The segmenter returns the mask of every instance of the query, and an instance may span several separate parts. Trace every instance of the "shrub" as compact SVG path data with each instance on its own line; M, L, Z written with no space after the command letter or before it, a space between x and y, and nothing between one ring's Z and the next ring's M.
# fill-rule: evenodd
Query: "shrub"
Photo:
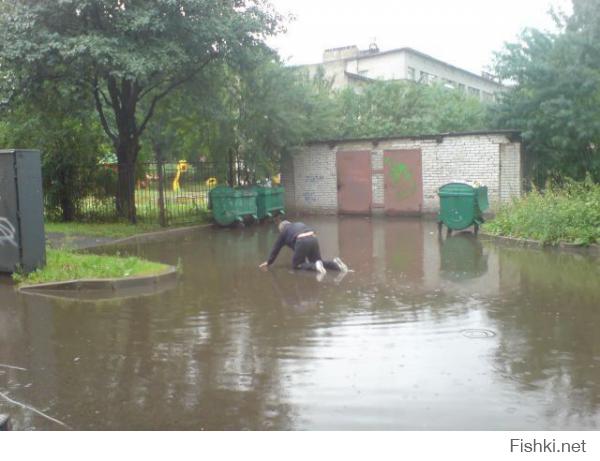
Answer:
M585 245L600 242L600 184L594 184L588 176L583 182L576 182L568 179L560 185L548 183L543 191L535 189L523 197L500 209L494 220L485 225L485 230L493 234L538 240L546 244L555 244L562 241Z

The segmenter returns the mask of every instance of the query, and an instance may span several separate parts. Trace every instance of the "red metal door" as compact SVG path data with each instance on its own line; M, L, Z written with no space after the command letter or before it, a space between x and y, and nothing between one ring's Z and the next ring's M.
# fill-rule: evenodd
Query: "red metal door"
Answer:
M370 151L337 151L337 178L338 200L338 208L340 213L355 214L370 214L371 209L372 193L371 177L372 173L371 168L371 155Z
M388 150L384 151L384 201L385 213L390 215L401 214L418 214L422 212L423 195L421 153L420 149L415 149L411 150Z

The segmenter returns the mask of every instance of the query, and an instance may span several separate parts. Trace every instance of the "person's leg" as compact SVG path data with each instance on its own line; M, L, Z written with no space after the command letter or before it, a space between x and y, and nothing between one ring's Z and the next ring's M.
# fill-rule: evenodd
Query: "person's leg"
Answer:
M337 270L335 271L341 270L337 263L334 261L327 260L323 260L320 252L320 248L317 237L313 237L306 240L310 240L311 250L309 254L308 253L308 258L311 263L315 263L322 260L323 266L326 270Z
M294 253L292 260L292 268L302 270L315 270L314 264L306 261L311 250L309 243L311 242L306 242L307 238L297 240L295 244Z
M340 271L343 272L348 272L348 267L339 257L335 257L333 261L339 268Z
M324 260L322 261L324 266L327 270L331 270L338 271L342 269L333 261L329 260L328 260Z

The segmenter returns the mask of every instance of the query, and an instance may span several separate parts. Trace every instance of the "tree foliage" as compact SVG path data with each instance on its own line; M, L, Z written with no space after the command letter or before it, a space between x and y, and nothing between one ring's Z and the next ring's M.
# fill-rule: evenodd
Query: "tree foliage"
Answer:
M428 85L405 81L396 82L375 82L363 87L359 93L353 89L347 89L339 93L337 97L338 120L335 127L336 135L340 137L367 137L440 133L444 132L477 130L485 127L485 105L475 98L468 96L461 92L438 85Z
M202 81L181 87L156 115L150 137L163 143L160 148L168 157L174 151L178 157L190 160L206 159L220 164L223 178L228 177L229 163L239 163L245 166L244 179L250 181L278 173L280 157L305 140L331 132L331 116L333 112L333 95L325 88L310 80L292 68L285 67L271 50L257 47L253 52L248 52L228 62L212 66L204 75Z
M276 32L279 18L263 0L63 0L56 2L41 0L5 0L0 11L0 61L2 68L12 70L5 80L14 93L34 93L47 79L67 82L93 96L97 113L103 128L113 145L119 162L119 192L117 203L120 214L135 222L134 182L136 161L140 148L140 139L158 104L175 89L197 77L209 63L216 59L236 54L261 43L265 36Z
M18 148L29 148L33 146L42 151L42 162L43 184L47 212L54 217L67 221L73 220L76 216L83 199L96 191L94 179L98 177L99 159L111 148L107 144L100 125L89 102L76 97L67 89L54 85L47 85L37 95L35 99L24 101L14 101L9 110L4 110L0 128L0 145Z
M508 44L502 52L498 53L496 61L497 72L502 78L510 80L514 86L506 94L492 115L494 122L500 126L522 130L529 167L534 178L540 185L549 177L568 177L582 179L588 171L596 181L600 180L600 51L600 0L573 0L573 15L569 17L554 14L559 31L552 33L531 29L523 31L518 43Z

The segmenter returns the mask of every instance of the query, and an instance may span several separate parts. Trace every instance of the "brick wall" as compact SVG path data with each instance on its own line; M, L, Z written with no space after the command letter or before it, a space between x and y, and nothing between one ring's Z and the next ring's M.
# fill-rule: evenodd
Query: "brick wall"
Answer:
M332 213L336 213L338 205L337 200L337 187L336 154L326 145L314 145L297 153L293 156L294 186L294 205L288 208L302 211Z
M384 198L384 175L376 170L383 169L383 151L390 149L420 149L422 157L423 212L434 212L438 210L439 200L436 192L439 187L454 180L477 181L487 186L490 203L493 211L502 202L508 201L522 192L522 180L520 143L509 140L506 134L472 134L419 138L406 138L388 139L375 142L368 140L327 143L313 143L298 150L293 156L293 167L286 167L288 171L293 169L293 174L284 174L282 164L282 180L286 190L287 207L301 211L337 213L337 184L336 155L338 151L368 150L372 152L372 200L373 208L382 207Z
M286 209L291 211L295 210L295 186L294 171L294 159L292 155L287 155L282 157L281 162L281 184L285 186L284 193L284 197Z
M520 196L522 192L523 181L522 180L520 146L517 144L500 144L500 201L504 203L509 202L512 198Z

